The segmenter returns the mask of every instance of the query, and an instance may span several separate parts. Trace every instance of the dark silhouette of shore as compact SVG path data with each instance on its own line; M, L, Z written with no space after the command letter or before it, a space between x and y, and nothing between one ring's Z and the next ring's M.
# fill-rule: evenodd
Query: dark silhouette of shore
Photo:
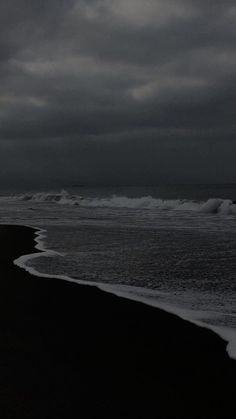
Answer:
M1 252L0 305L1 314L0 377L0 418L132 418L235 418L236 384L236 362L227 356L225 342L211 331L195 326L161 310L111 295L89 286L81 286L56 279L47 279L32 276L25 271L13 265L13 260L23 254L34 253L34 230L26 227L16 226L0 226Z

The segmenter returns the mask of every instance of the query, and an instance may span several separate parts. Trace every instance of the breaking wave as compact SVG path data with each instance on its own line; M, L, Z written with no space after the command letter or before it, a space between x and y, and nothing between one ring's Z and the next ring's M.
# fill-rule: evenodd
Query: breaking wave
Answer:
M59 193L43 192L34 193L30 194L30 193L8 197L0 197L0 201L23 201L53 203L61 205L102 208L102 207L111 208L145 209L171 210L174 211L194 211L212 214L236 215L236 202L229 199L211 198L204 202L195 201L180 199L165 199L155 198L151 196L146 196L133 198L122 196L113 195L109 197L100 198L98 197L83 197L79 195L73 195L64 190Z
M151 196L146 196L138 198L130 198L123 196L113 196L109 198L89 198L83 199L80 203L81 206L98 207L122 208L139 209L158 209L163 210L186 211L198 211L208 213L236 214L236 205L230 200L216 199L212 198L205 202L198 202L187 200L183 200L179 199L175 200L158 199Z

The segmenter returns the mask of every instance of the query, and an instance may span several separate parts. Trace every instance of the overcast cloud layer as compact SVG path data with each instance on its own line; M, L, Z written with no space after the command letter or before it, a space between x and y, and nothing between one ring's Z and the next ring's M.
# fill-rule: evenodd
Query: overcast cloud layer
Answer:
M236 1L199 0L10 0L0 2L0 184L30 181L52 183L57 182L151 184L163 182L236 182L235 158L236 154Z

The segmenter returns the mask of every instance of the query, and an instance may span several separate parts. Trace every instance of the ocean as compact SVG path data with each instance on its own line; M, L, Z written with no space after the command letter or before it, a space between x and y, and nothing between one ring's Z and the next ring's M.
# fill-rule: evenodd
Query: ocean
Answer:
M58 190L2 191L0 198L0 219L2 224L21 224L37 228L37 247L44 252L19 258L16 263L45 280L51 276L96 286L108 292L164 309L199 325L213 330L224 338L228 343L227 349L230 356L236 357L236 184L224 185L168 185L137 187L88 187L76 186Z

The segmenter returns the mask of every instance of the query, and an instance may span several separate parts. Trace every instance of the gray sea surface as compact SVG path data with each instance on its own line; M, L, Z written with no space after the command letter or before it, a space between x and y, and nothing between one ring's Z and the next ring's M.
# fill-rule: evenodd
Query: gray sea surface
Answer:
M169 185L137 187L68 187L64 190L2 191L0 198L0 223L12 223L29 225L45 229L44 247L59 253L52 256L43 255L27 261L27 265L42 273L54 275L65 275L78 280L114 285L127 290L127 294L143 295L151 304L154 300L161 304L188 311L193 318L199 319L207 324L236 330L236 185L230 185Z

